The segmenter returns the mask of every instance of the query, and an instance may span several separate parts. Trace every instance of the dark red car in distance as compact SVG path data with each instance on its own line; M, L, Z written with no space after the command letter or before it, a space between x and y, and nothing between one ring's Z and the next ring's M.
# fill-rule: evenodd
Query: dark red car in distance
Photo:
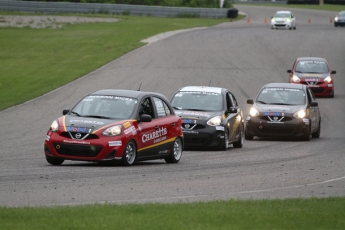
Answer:
M291 70L286 70L289 74L289 83L303 84L309 86L312 91L316 97L334 97L334 83L333 74L337 74L335 70L331 70L327 61L325 58L317 57L298 57L295 61Z

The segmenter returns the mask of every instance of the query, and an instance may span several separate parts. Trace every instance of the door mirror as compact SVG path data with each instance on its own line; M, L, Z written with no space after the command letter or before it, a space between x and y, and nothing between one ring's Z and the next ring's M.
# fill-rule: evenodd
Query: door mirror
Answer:
M254 104L254 103L253 99L247 99L247 104Z
M310 106L315 107L319 106L318 105L318 102L316 101L312 101L310 104Z
M228 110L229 113L237 113L238 112L238 108L232 107L231 106Z
M62 114L62 115L66 115L70 110L71 109L63 109Z
M151 122L152 121L152 117L150 115L146 114L142 114L140 117L140 122Z

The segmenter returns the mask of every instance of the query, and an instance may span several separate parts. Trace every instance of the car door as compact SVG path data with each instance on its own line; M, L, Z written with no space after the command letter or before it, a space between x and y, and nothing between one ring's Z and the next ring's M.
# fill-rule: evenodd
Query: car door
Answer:
M145 114L149 115L153 118L151 122L139 122L138 127L139 133L138 131L139 136L138 143L137 142L138 148L137 147L138 154L138 159L145 158L159 153L159 147L155 144L155 140L157 139L159 135L161 135L164 130L160 131L159 127L160 127L158 118L156 120L154 108L151 97L147 96L142 99L139 106L141 106L140 107L138 116L140 120L140 115Z
M157 116L157 122L156 124L158 129L161 130L161 136L155 140L155 144L159 145L159 150L158 154L161 155L168 155L170 152L173 146L174 141L177 136L179 136L178 130L182 129L181 128L180 118L173 113L171 108L168 106L168 102L161 98L154 96L153 97L154 105L156 110Z
M312 91L310 88L307 88L308 96L308 100L310 116L311 127L311 131L314 132L317 130L319 124L320 114L319 108L318 105L314 106L315 105L311 105L311 103L316 101L316 100Z
M241 119L240 121L238 118L239 109L237 103L237 102L235 98L231 92L227 92L226 95L226 107L227 111L225 112L227 123L229 125L227 125L229 133L229 140L230 142L236 139L238 132ZM231 109L236 109L237 112L235 113L231 112Z

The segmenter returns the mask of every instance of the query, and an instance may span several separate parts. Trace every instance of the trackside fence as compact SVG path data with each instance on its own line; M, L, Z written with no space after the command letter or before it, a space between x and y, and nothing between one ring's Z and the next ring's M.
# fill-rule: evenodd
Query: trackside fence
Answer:
M3 11L28 12L37 13L98 13L124 15L150 16L163 17L189 17L212 18L223 18L227 17L228 9L222 8L198 8L176 7L147 6L116 4L81 3L63 2L42 2L28 1L6 0L0 0L0 10Z

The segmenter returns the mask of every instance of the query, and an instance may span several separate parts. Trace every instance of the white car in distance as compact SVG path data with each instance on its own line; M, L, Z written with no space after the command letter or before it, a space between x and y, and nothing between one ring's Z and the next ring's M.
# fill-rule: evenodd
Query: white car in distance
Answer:
M292 29L296 30L296 19L291 11L278 11L272 16L271 23L271 29L286 28L291 30Z

